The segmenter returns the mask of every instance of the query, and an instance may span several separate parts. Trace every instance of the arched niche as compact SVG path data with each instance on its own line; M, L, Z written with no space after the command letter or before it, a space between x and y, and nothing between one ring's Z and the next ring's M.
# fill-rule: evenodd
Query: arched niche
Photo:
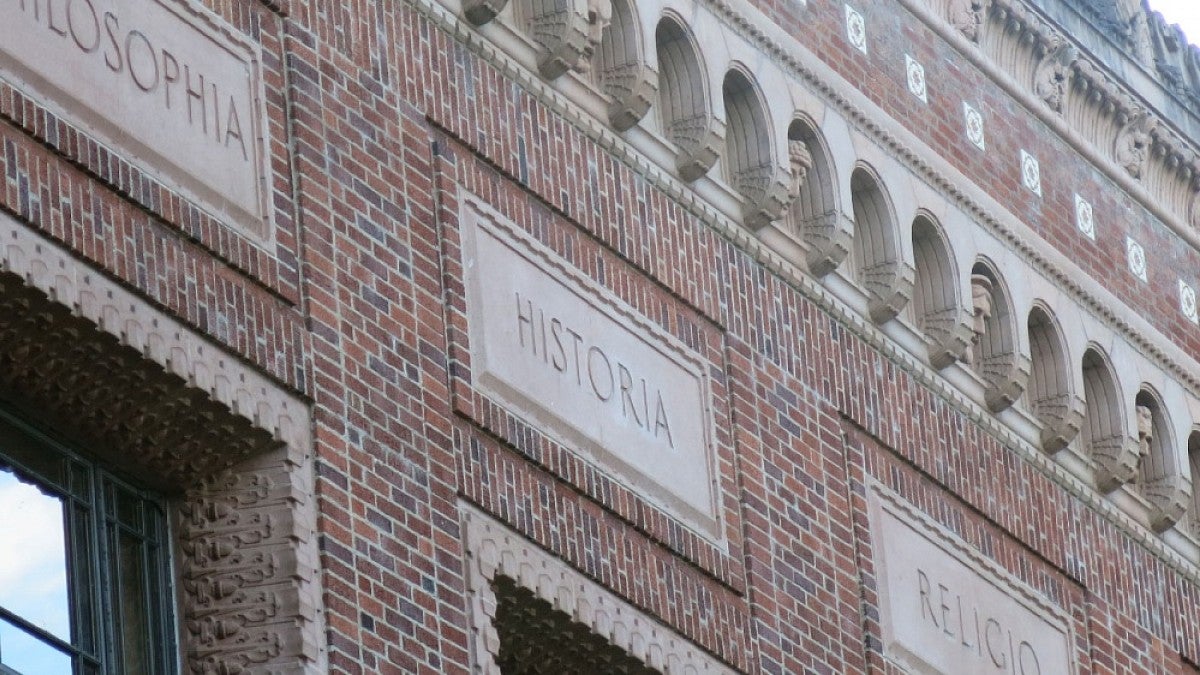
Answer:
M1196 491L1194 487L1196 482L1200 477L1200 430L1194 430L1189 434L1188 445L1188 462L1190 481L1193 486L1193 493L1190 505L1189 528L1191 536L1200 539L1200 491Z
M1086 350L1081 363L1086 411L1082 429L1083 442L1095 465L1095 481L1098 488L1107 493L1132 480L1136 476L1138 468L1138 443L1126 429L1127 414L1110 359L1100 348L1093 346Z
M1011 406L1024 392L1030 373L1029 359L1020 350L1017 335L1017 323L1011 295L1004 281L990 261L979 260L973 265L971 279L973 295L979 294L982 300L973 300L973 317L977 332L973 339L971 365L985 383L985 403L992 412L999 412ZM987 303L987 312L981 311L980 306Z
M723 81L722 93L727 122L723 163L727 182L744 198L743 213L747 227L756 230L781 217L787 207L789 198L786 168L778 165L774 158L772 136L764 102L757 86L739 67L728 71Z
M962 357L971 343L971 326L960 299L959 278L949 246L942 229L932 217L921 213L914 221L912 227L912 239L915 269L912 307L914 323L924 336L928 347L930 363L937 368L945 368Z
M1191 500L1191 491L1189 481L1182 473L1176 456L1177 446L1169 415L1160 395L1149 386L1143 385L1135 399L1135 419L1139 448L1139 465L1135 484L1139 492L1151 505L1150 524L1153 529L1161 532L1171 527L1182 518ZM1144 438L1147 427L1151 435L1149 439Z
M639 122L650 109L658 89L658 73L647 60L640 22L629 0L611 0L612 13L611 20L604 28L594 56L592 69L594 81L609 98L608 115L610 124L619 131L627 130Z
M881 324L895 318L912 298L914 269L902 259L895 214L891 201L878 177L869 169L859 166L852 174L851 185L855 227L852 251L854 277L867 294L869 314L872 320Z
M836 269L846 259L853 245L854 223L840 207L833 163L827 145L814 124L806 119L798 118L791 123L788 130L788 145L791 203L786 218L786 227L808 246L806 265L814 276L821 277Z
M696 180L708 172L716 161L723 144L725 125L713 115L704 69L695 42L683 23L668 15L660 20L655 33L657 56L659 67L659 108L662 120L662 128L668 138L677 147L676 166L679 175L686 181Z
M1041 446L1048 453L1054 453L1068 445L1080 431L1085 411L1085 403L1073 393L1071 363L1060 328L1049 309L1042 305L1035 305L1028 315L1027 325L1030 348L1030 375L1025 396L1029 410L1042 425Z

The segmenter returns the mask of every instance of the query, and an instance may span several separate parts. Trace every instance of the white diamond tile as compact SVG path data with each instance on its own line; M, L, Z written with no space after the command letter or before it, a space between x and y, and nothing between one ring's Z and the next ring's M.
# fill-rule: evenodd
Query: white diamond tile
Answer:
M1021 172L1022 182L1025 187L1041 197L1042 191L1040 179L1040 165L1037 159L1026 151L1021 149Z
M845 18L847 37L851 45L865 54L867 51L867 41L865 21L863 15L848 4L845 7Z
M986 150L984 127L984 123L982 114L968 103L964 101L963 105L966 134L969 141L981 150Z
M1130 272L1136 277L1143 281L1147 281L1147 263L1145 251L1141 244L1136 241L1131 237L1127 236L1126 238L1127 258Z
M1076 223L1079 231L1090 239L1095 240L1096 237L1095 228L1093 207L1090 203L1078 194L1075 194L1075 205Z
M909 55L905 54L907 82L909 91L917 98L923 102L927 103L927 85L923 66Z

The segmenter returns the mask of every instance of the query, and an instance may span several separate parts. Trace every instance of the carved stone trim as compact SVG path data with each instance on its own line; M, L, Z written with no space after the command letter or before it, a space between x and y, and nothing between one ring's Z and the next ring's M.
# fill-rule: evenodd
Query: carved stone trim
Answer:
M1082 427L1087 406L1082 398L1067 394L1040 399L1033 404L1034 414L1042 424L1040 438L1043 451L1053 454L1066 447L1078 434Z
M645 54L645 47L639 23L626 0L612 0L612 21L604 29L596 54L597 79L601 90L611 98L607 112L610 124L620 132L631 128L645 116L656 98L658 87L658 72L649 64Z
M1177 472L1173 472L1163 477L1146 483L1142 487L1142 493L1151 504L1150 525L1157 532L1162 532L1172 527L1182 519L1192 501L1192 481Z
M696 180L707 173L718 159L725 137L725 123L706 112L671 120L668 125L668 137L678 148L676 167L681 178L689 182Z
M988 407L992 412L998 412L1011 406L1023 394L1031 372L1031 365L1029 357L1014 351L983 357L979 370L985 382L985 400Z
M942 369L959 360L971 345L973 335L972 326L966 315L956 306L929 313L924 316L921 328L926 337L931 365L938 369Z
M757 230L782 217L792 199L787 172L783 169L774 165L763 165L739 173L734 179L735 187L746 199L743 210L746 225L753 230Z
M1115 435L1093 440L1089 449L1096 466L1095 478L1098 489L1106 493L1110 492L1135 479L1139 468L1140 453L1137 439L1125 437L1124 435Z
M912 299L915 277L915 268L906 262L895 260L887 260L865 268L861 272L860 276L868 298L868 309L871 319L880 325L896 317Z
M810 272L819 278L831 272L842 264L853 248L854 222L847 214L834 210L800 223L801 236L808 245L807 265Z
M11 403L55 424L61 433L84 441L102 459L159 489L182 493L176 530L179 551L181 642L186 670L193 673L324 672L315 525L309 413L304 403L176 321L6 215L0 214L0 365L0 388Z
M499 577L505 577L552 605L649 667L667 675L684 674L731 675L736 672L679 635L667 626L621 599L473 506L464 503L460 505L466 552L466 578L471 628L471 672L483 675L500 675L497 661L500 642L495 623L497 600L492 584Z
M522 0L518 7L528 34L540 47L537 58L539 73L547 79L555 79L570 70L579 70L592 56L595 45L591 35L589 19L589 4L587 0Z
M470 23L477 26L481 26L492 21L504 8L507 4L509 0L463 0L463 14Z

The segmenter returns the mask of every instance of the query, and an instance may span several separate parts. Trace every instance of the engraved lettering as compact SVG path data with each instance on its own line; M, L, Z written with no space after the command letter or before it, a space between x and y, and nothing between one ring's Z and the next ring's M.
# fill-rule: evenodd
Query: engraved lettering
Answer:
M134 82L142 91L150 92L158 85L160 74L157 60L154 54L154 49L145 35L139 31L133 30L127 34L125 41L125 52L129 67L130 74ZM137 42L143 45L145 58L135 58L134 51L135 37ZM147 61L152 71L152 75L148 74L145 70ZM135 63L142 64L135 68ZM142 70L140 76L138 70Z
M104 19L105 31L108 37L111 48L111 53L106 49L104 56L106 65L114 72L119 73L123 70L123 60L121 54L117 36L119 29L119 22L117 17L110 12L104 12Z
M50 30L62 36L67 36L67 30L61 27L61 24L56 25L54 7L54 0L47 0L47 25Z
M98 49L101 41L101 35L99 19L91 0L68 0L67 9L67 25L72 38L77 46L85 53L91 53ZM87 12L86 17L78 17L76 12L71 10L81 6L85 7ZM90 35L87 40L81 37L80 26L86 26L91 25L87 31Z
M554 340L557 352L551 356L551 362L554 368L561 372L565 371L568 365L566 355L565 348L562 341L562 332L563 326L559 319L556 318L551 320L551 335Z
M172 53L164 49L162 52L162 63L164 100L166 108L171 109L171 85L177 82L179 77L179 67L178 62ZM231 98L231 115L236 113L233 109ZM245 156L245 147L243 142L243 153Z
M236 139L241 150L244 161L249 159L249 158L235 101L232 96L229 98L228 111L228 116L226 124L225 147L229 146L230 138Z
M201 131L206 134L208 129L207 120L207 109L204 103L204 74L198 74L198 86L193 84L190 65L184 65L184 81L187 104L189 124L194 124L196 116L194 112L194 103L199 110Z
M589 378L594 394L602 401L607 401L612 397L615 385L611 369L611 363L608 358L600 348L593 346L589 348L587 361ZM608 381L606 388L607 394L601 394L601 388L597 385L596 378L597 370L604 374ZM598 355L605 365L600 369L597 368L594 357Z
M930 598L931 586L928 578L924 571L918 569L918 585L919 589L922 618L925 618L926 609L928 609L928 617L933 623L935 627L938 627L936 615L935 615Z
M618 365L621 397L622 414L627 416L631 410L636 424L640 427L642 424L638 411L629 393L633 383L631 376L627 368L623 365Z
M532 354L537 355L536 344L532 342L532 337L533 309L531 301L526 301L526 306L528 310L528 316L523 311L520 293L515 293L517 310L518 334L519 341L521 346L525 346L526 341L525 334L525 327L529 326Z
M1002 640L1003 634L999 622L993 618L988 618L985 624L985 631L984 635L987 648L988 655L995 666L1002 669L1006 668L1007 662L1007 657L1003 649L1003 643L1001 642L998 652L993 636L996 635Z
M950 629L949 622L947 616L951 608L947 601L947 595L950 590L940 583L938 584L939 594L939 603L941 619L941 624L943 632L946 636L954 637L954 633Z
M654 434L658 437L660 429L665 433L669 447L674 448L674 443L665 407L663 401L661 391L657 393L656 404L656 416Z
M1040 662L1032 646L1026 641L1021 641L1019 648L1019 662L1021 671L1021 675L1041 675L1042 672Z

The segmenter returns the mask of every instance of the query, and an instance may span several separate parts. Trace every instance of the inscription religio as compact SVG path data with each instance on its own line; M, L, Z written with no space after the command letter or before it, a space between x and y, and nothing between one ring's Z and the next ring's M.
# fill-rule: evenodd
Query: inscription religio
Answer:
M0 75L19 88L33 88L61 112L139 166L220 219L243 230L263 244L271 238L265 193L264 126L261 102L260 59L256 46L227 29L214 14L183 0L0 0Z
M916 514L915 510L879 486L872 486L870 508L886 654L913 672L955 675L961 673L1031 675L1063 675L1074 672L1068 619L1060 610L1016 580L991 571L968 546Z
M567 268L565 262L468 195L464 195L463 238L473 385L667 511L709 539L719 541L712 466L710 397L702 363L697 355L602 288Z

